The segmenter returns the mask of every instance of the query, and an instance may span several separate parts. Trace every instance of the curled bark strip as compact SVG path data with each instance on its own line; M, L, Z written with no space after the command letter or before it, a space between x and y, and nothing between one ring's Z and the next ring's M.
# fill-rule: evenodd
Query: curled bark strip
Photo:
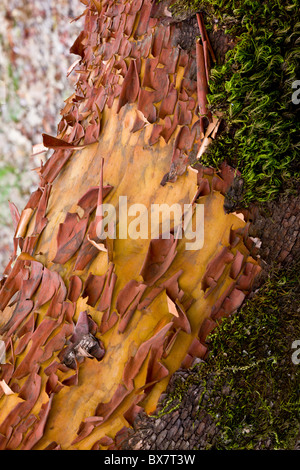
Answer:
M223 247L221 251L210 261L208 265L205 273L202 279L202 289L205 291L211 284L211 280L217 281L221 276L225 268L225 265L231 262L234 258L234 256L227 247Z
M0 291L0 310L4 310L8 303L16 292L20 290L22 282L22 272L21 270L23 266L24 262L23 260L17 259L10 273L6 279Z
M29 415L26 419L22 421L19 425L15 427L14 432L9 441L6 448L8 450L13 450L19 447L23 439L23 437L31 427L36 421L37 417L33 415Z
M185 333L190 334L191 332L191 326L183 307L177 299L176 304L178 315L174 317L173 321L175 328L176 328L180 327Z
M45 304L50 300L51 300L54 295L60 287L62 282L61 278L59 274L48 269L44 267L43 274L41 283L35 302L35 309L38 310L41 306Z
M42 184L52 183L60 172L63 167L70 158L72 154L73 150L72 149L67 151L65 150L56 150L46 163L42 166L40 173Z
M21 302L21 300L17 303L12 316L8 322L1 328L0 333L0 334L4 334L5 332L6 337L8 337L13 334L26 317L30 314L34 306L34 304L32 300L24 300L23 298Z
M72 302L76 302L78 299L81 293L82 287L82 281L79 276L78 276L75 275L70 277L70 281L68 291L68 299Z
M99 186L96 186L92 187L81 197L77 203L77 205L81 207L84 211L84 216L91 214L95 209L96 209L97 205L99 190ZM103 186L103 199L110 193L113 188L111 185L107 185Z
M204 29L203 17L201 13L197 13L196 15L199 28L202 42L202 44L205 40L205 34Z
M93 143L97 142L97 139L95 139L91 142L86 143L82 145L76 145L55 137L46 134L42 134L43 138L43 145L48 148L56 150L80 150L86 147L90 144Z
M154 107L154 102L155 96L153 91L149 91L142 88L139 93L138 104L138 110L143 114L145 118L148 122L153 123L155 122L157 118L157 113L155 105Z
M23 238L25 237L28 225L34 211L32 208L27 208L22 211L17 227L16 226L15 238Z
M207 83L209 83L209 77L210 65L210 61L208 51L207 41L204 41L203 44L204 59L205 63L205 70Z
M37 328L33 334L31 338L32 344L30 349L24 358L19 364L16 369L13 375L14 378L19 379L24 377L29 374L31 370L38 366L42 362L43 350L40 348L44 345L51 334L57 327L58 323L51 318L46 317L40 324Z
M172 300L174 303L178 299L181 301L185 293L179 288L178 280L183 271L181 270L165 281L161 284L156 287L151 288L149 292L146 291L146 295L142 299L138 306L139 310L147 308L160 293L165 289L167 294Z
M36 215L34 230L34 235L40 235L46 226L49 220L45 217L49 198L50 196L51 188L52 188L51 184L46 184L44 188L43 187L43 192L41 197L37 208Z
M203 47L198 41L196 44L197 74L197 88L198 100L200 116L200 125L201 133L204 133L204 127L203 118L206 116L210 116L210 114L207 107L208 103L207 98L208 91L208 86L206 77L204 56Z
M48 360L52 357L53 353L57 351L61 351L62 349L65 345L67 341L67 340L73 332L73 324L67 323L66 323L60 328L58 328L58 330L54 336L50 339L47 342L43 349L44 349L43 355L41 357L41 362L44 362Z
M132 389L128 389L122 384L120 384L117 388L111 400L107 403L99 403L96 409L96 416L102 417L103 418L102 422L105 422L119 406L127 396L131 393Z
M47 446L42 450L61 450L61 445L56 443L54 440L53 442L52 442Z
M144 280L145 284L152 286L167 270L173 261L177 253L176 251L177 241L171 233L169 239L155 239L150 241L150 243L147 255L140 273Z
M18 394L19 399L17 404L2 422L0 426L0 438L2 434L4 438L1 444L0 440L0 450L4 449L12 433L14 427L19 424L22 419L26 418L26 417L38 399L41 387L41 377L34 370L28 377Z
M136 110L136 118L132 127L131 132L134 133L140 130L150 123L148 121L142 112L138 110Z
M80 424L79 428L77 432L78 436L72 441L72 445L73 445L79 442L91 434L95 427L96 427L102 424L104 418L96 416L88 418Z
M163 358L166 358L170 353L175 343L179 333L181 329L179 328L175 329L173 328L170 332L170 334L166 337L163 348Z
M142 412L143 410L143 408L137 404L135 403L141 401L141 397L139 396L137 396L135 401L126 411L123 415L126 420L130 426L133 426L135 420L138 414Z
M101 158L100 163L100 178L97 202L96 214L94 222L91 225L88 231L89 237L92 241L99 242L101 238L101 237L98 236L99 232L102 236L103 228L104 230L103 223L103 207L102 209L103 201L103 172L104 160L105 159Z
M20 215L18 210L15 204L10 201L9 202L9 207L13 223L14 230L16 231L17 229L20 218Z
M236 279L242 268L243 263L244 261L244 257L242 253L238 251L237 252L232 263L230 272L230 276L232 279Z
M123 374L123 380L127 390L131 390L133 386L133 380L136 376L140 370L150 350L154 350L154 354L161 348L161 356L164 341L167 333L172 326L172 321L163 327L149 339L140 345L138 350L135 355L129 359L125 366Z
M24 265L23 271L27 271L27 278L23 277L21 292L21 296L26 299L31 299L35 293L41 281L44 274L44 268L41 262L35 261L25 262L25 267Z
M93 307L94 307L99 299L103 290L106 278L106 275L98 276L90 273L84 285L84 289L82 295L83 298L88 297L87 304Z
M80 55L82 59L84 56L84 49L83 42L86 36L86 34L83 30L70 48L70 53L77 55Z
M136 101L140 88L140 84L139 75L137 69L136 60L132 59L129 66L127 73L123 82L121 92L119 98L119 103L117 111L118 113L124 105L128 103L132 103Z
M59 225L57 236L57 251L55 256L53 260L52 259L53 263L65 264L75 254L82 244L86 231L88 223L88 216L80 220L77 213L67 213L66 217L64 222Z
M136 286L137 288L137 293L133 288L134 293L134 297L131 301L130 305L123 312L120 321L118 329L119 333L123 333L137 308L140 300L147 286L144 284L140 284Z
M21 447L21 450L28 450L32 449L37 442L42 438L47 420L51 407L54 394L51 394L48 402L42 405L41 409L39 413L38 420L34 423L32 431L25 438Z
M205 344L206 339L209 334L214 330L217 325L215 321L209 318L206 318L203 322L200 328L198 336L201 343Z
M196 357L202 359L204 358L207 352L207 346L203 345L196 337L192 342L188 352L192 357Z
M114 272L114 265L111 263L106 274L105 286L104 287L97 308L98 311L107 312L108 316L110 312L112 297L117 278L116 274Z
M144 291L147 286L138 282L134 280L130 280L125 286L119 293L116 303L116 307L121 317L123 317L126 312L134 301L143 294Z
M118 322L119 318L118 314L115 311L110 315L107 310L106 313L105 311L101 320L101 323L99 327L99 333L103 335L104 334L112 328L113 328L116 323Z
M74 271L80 271L84 270L89 263L98 255L99 251L87 238L85 238L79 250L76 260L74 268Z
M201 12L196 14L198 23L202 40L203 44L205 40L206 43L207 41L207 46L211 55L213 61L216 62L216 58L212 47L209 39L207 31L204 24L203 14Z
M231 293L224 301L222 305L222 307L227 315L229 315L235 311L240 307L244 300L246 296L244 292L237 288L235 288Z
M22 353L25 348L30 340L34 330L35 324L35 317L33 312L29 317L28 321L24 324L24 326L20 328L17 335L18 335L19 340L15 349L15 352L16 356L17 356Z

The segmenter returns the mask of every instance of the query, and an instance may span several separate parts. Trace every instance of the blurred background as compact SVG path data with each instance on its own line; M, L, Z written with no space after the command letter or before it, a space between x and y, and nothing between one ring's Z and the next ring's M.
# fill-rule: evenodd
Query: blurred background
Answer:
M8 203L9 200L16 205L20 213L26 204L30 193L35 189L38 183L38 175L32 170L40 165L40 161L49 158L51 152L32 157L32 146L42 143L42 133L56 135L63 102L73 91L76 78L75 72L67 78L68 67L78 58L68 51L83 27L82 18L73 23L71 20L81 15L85 6L78 0L1 0L0 5L0 277L10 258L14 231Z

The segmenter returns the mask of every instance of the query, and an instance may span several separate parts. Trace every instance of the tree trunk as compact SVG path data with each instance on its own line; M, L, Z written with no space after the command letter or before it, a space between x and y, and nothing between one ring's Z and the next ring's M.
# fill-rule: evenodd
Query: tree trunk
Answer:
M1 366L0 411L0 449L114 449L140 413L153 413L172 376L179 368L191 366L197 358L204 359L207 352L206 337L222 318L236 311L249 293L260 267L256 259L257 249L248 234L249 225L242 215L224 213L224 196L233 182L236 171L224 164L220 172L202 167L196 158L216 132L219 118L210 115L206 100L209 51L207 36L191 44L181 26L171 17L162 15L160 7L150 0L116 2L112 1L84 0L85 28L70 50L81 58L74 64L78 79L74 94L66 101L56 137L44 135L44 146L55 149L53 155L39 170L40 186L31 196L20 217L15 207L10 205L16 228L14 241L15 250L1 283L0 304L0 335L6 346L6 362ZM158 238L153 217L156 204L165 204ZM180 209L179 219L170 209ZM192 240L191 226L198 228Z

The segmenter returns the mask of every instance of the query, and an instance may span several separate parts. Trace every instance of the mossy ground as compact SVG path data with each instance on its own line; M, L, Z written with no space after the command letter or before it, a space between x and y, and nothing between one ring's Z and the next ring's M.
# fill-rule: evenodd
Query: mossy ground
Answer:
M233 317L225 319L210 337L210 353L206 361L195 366L193 372L185 382L177 381L174 390L168 397L160 414L168 413L178 407L192 384L198 383L203 390L199 402L199 411L204 410L212 416L219 432L213 442L213 449L290 449L294 448L299 430L300 395L299 390L300 364L293 363L292 356L295 351L292 346L294 341L300 339L300 310L298 301L300 288L300 261L294 266L285 270L274 268L257 294Z

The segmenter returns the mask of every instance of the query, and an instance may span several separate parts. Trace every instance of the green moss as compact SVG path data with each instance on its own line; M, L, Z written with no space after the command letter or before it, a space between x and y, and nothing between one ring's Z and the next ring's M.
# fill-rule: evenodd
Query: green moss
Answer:
M210 354L206 362L195 367L193 374L189 376L186 382L178 381L174 391L168 398L161 414L177 409L188 391L191 384L197 383L202 391L199 401L199 412L204 411L212 416L219 431L214 443L214 449L253 449L257 448L290 449L294 447L299 427L300 410L299 391L299 378L300 366L292 363L292 343L300 337L300 316L298 302L300 287L300 261L296 266L285 271L273 271L256 296L245 304L241 310L231 318L225 319L210 337Z
M220 373L212 396L222 397L217 410L213 408L213 399L207 409L210 413L219 415L219 423L222 433L218 443L218 448L253 448L260 440L263 446L271 442L272 448L288 448L295 443L296 436L299 430L299 413L300 409L299 394L299 367L292 362L292 342L300 337L300 317L298 305L299 291L299 272L300 262L298 265L287 271L274 272L254 299L246 304L236 316L224 322L218 331L211 336L212 346L212 354L207 365ZM228 392L222 395L224 384L230 384Z
M226 59L223 65L217 65L211 70L209 103L213 111L219 110L224 113L227 125L221 136L210 148L203 158L202 163L218 167L225 158L228 163L239 169L245 182L244 205L256 201L264 202L275 198L283 188L292 180L297 183L300 177L299 152L299 131L300 124L299 113L300 107L292 103L293 83L299 76L299 62L300 50L298 45L300 25L297 13L299 6L299 0L269 1L243 0L230 2L222 0L180 0L173 5L174 11L188 8L206 13L205 21L208 26L213 24L213 19L218 19L218 28L227 28L227 32L235 38L236 46L226 54Z

